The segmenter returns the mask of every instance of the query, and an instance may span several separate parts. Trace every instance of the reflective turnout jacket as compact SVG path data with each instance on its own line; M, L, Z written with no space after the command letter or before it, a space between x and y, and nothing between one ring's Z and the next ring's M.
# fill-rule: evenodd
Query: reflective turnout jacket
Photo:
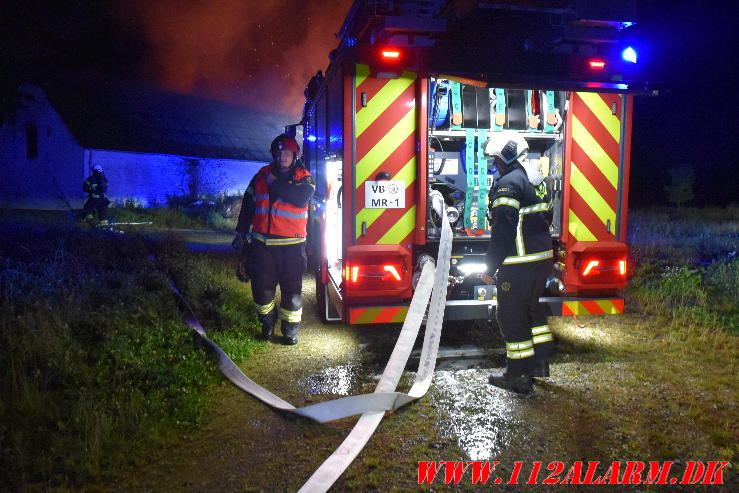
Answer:
M277 165L271 164L259 170L252 180L244 195L241 211L236 229L237 232L246 233L251 229L252 235L257 239L271 245L299 243L305 241L308 215L308 204L315 189L310 173L304 168L295 166L285 174L280 174ZM271 173L278 177L268 186L267 176Z
M549 230L552 218L550 195L544 181L536 187L530 183L526 172L520 164L516 162L509 171L502 175L491 192L488 212L491 225L491 239L486 256L486 261L489 275L493 275L501 264L507 265L534 262L553 258L552 241Z

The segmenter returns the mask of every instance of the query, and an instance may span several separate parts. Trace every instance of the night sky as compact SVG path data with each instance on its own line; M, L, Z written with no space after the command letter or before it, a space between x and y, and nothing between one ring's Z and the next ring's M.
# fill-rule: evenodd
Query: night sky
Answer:
M334 35L339 29L352 0L80 0L65 2L18 1L0 2L0 80L3 92L25 77L61 70L148 81L163 88L297 116L302 108L303 90L309 78L328 64L328 52L339 44ZM637 97L635 105L632 163L632 205L646 206L666 204L664 188L670 179L669 169L690 166L696 174L694 205L722 205L739 201L737 170L739 154L734 148L739 108L736 72L739 20L736 3L688 0L666 1L640 0L637 33L646 40L640 61L654 70L652 78L666 84L659 97Z

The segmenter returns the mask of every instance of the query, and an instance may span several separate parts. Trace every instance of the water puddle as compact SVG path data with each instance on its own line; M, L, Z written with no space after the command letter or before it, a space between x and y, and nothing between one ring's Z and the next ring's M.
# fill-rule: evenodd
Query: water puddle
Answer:
M307 398L315 395L328 395L345 396L349 394L356 382L358 374L358 366L354 364L349 364L334 367L326 368L315 374L309 376L299 382L300 386L305 389L305 394Z
M457 441L459 447L473 460L487 460L498 456L503 450L511 445L514 429L525 424L519 419L520 397L490 386L487 381L489 372L478 370L460 370L456 371L436 371L433 386L436 400L437 410L441 417L442 432Z

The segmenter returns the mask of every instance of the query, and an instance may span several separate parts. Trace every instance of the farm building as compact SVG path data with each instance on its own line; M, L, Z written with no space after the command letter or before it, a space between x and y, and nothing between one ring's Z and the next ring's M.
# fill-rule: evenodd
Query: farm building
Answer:
M0 134L0 208L29 209L80 209L86 197L82 190L82 182L96 163L101 165L109 181L109 197L116 205L130 199L145 207L165 206L169 197L200 197L224 193L233 195L244 191L255 171L270 161L269 148L271 140L291 122L289 116L270 114L220 102L168 92L132 83L92 80L87 81L64 79L51 82L21 84L16 91L12 108L5 108Z

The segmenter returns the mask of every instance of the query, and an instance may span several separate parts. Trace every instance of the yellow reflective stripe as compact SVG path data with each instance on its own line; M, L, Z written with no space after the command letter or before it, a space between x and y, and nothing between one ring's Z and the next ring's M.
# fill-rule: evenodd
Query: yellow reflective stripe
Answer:
M299 238L268 238L258 233L252 233L252 237L257 240L269 246L280 245L290 245L302 243L306 241L306 239L301 237Z
M588 131L577 118L573 113L572 118L572 134L574 139L600 170L616 190L618 187L618 167L607 153L603 149L594 137Z
M568 221L568 232L578 241L597 241L597 238L577 216L572 210L569 210Z
M536 204L532 206L528 206L520 208L519 214L526 214L536 212L542 212L547 211L550 207L550 203L545 203L541 202L543 203Z
M612 301L608 300L596 300L596 302L605 314L619 314L621 313L617 307L616 307Z
M545 333L550 332L548 325L541 325L543 326L532 327L531 331L533 336L534 335L541 334Z
M394 103L397 99L416 79L416 74L412 72L403 72L400 77L391 80L384 85L371 100L368 101L367 106L360 109L356 114L356 137L360 136L390 105Z
M595 93L583 93L577 93L577 94L608 131L617 143L620 143L620 126L621 122L617 116L613 114L611 109L607 103L603 100L601 96Z
M281 307L279 309L279 319L289 322L300 322L302 315L302 307L299 309L294 311L285 309Z
M414 205L377 241L377 244L399 244L409 233L415 229L416 221L416 206Z
M523 220L523 216L519 215L516 233L516 237L515 239L517 254L519 257L525 255L525 250L524 246L522 228Z
M255 303L255 306L258 313L264 315L268 314L273 311L275 305L273 300L269 304L265 305L260 305Z
M509 256L504 259L503 264L509 265L510 264L515 264L531 262L542 260L550 258L553 258L553 250L548 250L548 251L532 254L521 256Z
M533 346L532 340L528 340L524 341L511 343L506 343L506 346L507 350L513 350L515 351L532 348Z
M491 206L491 208L497 207L499 205L508 205L517 209L521 208L520 207L520 202L514 199L506 197L501 197L494 200Z
M534 344L538 344L546 342L553 341L553 335L550 333L546 333L548 334L543 334L534 336L532 340Z
M397 148L405 139L415 131L416 127L416 109L414 107L384 136L377 143L356 165L356 187L360 187Z
M581 172L573 161L571 164L571 173L570 182L572 186L587 203L587 204L596 214L605 226L610 219L611 227L615 226L616 215L613 209Z
M364 222L368 228L379 218L386 209L374 209L364 208L357 213L356 218L357 231L356 236L358 239L361 235L361 225ZM416 157L414 156L409 161L397 174L392 180L405 181L407 190L414 182L416 177Z
M370 72L369 66L364 64L356 64L356 80L355 87L357 87L369 76Z
M519 351L508 351L507 354L507 358L512 359L522 359L527 357L531 357L535 355L535 353L534 349L527 349L529 350Z

